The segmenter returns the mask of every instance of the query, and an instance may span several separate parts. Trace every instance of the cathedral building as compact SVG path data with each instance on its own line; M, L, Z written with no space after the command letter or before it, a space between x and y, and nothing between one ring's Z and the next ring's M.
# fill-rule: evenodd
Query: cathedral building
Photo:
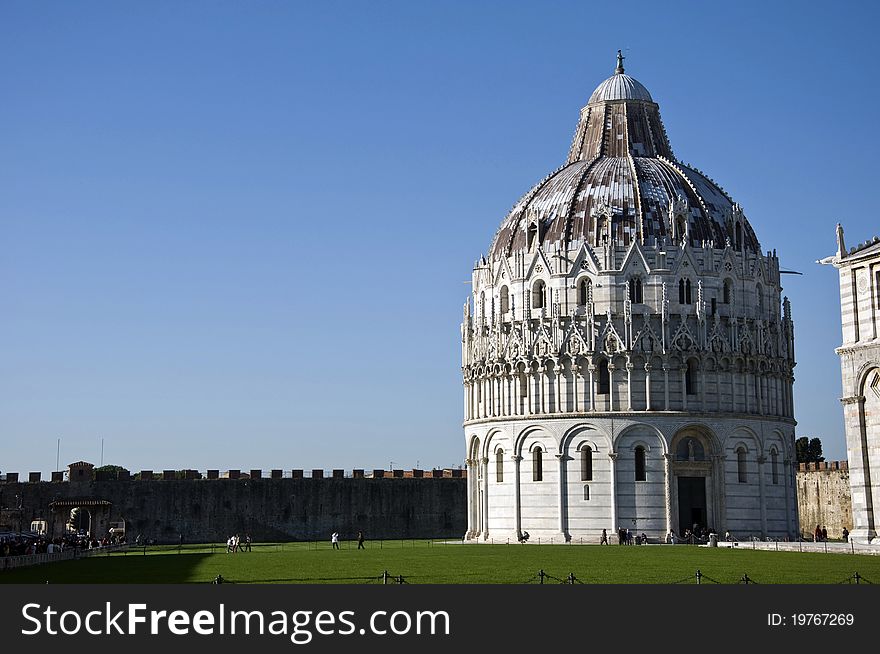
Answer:
M852 502L853 528L851 534L853 539L860 542L877 541L877 511L880 506L880 237L846 250L843 228L837 224L837 254L820 262L834 265L839 271L840 294L842 325L842 345L837 349L841 362L844 412Z
M625 73L620 53L615 74L597 86L582 110L565 163L533 187L512 208L472 272L472 294L465 306L461 333L468 490L468 540L510 540L528 532L534 541L582 539L597 543L601 532L627 528L656 540L698 526L741 538L794 536L798 530L794 456L794 335L789 302L781 297L779 262L774 251L764 251L743 211L714 180L674 156L657 105L646 87Z

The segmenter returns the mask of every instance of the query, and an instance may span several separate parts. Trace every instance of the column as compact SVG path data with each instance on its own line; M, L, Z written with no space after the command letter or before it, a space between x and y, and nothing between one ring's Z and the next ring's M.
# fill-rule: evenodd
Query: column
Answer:
M755 386L757 390L757 411L759 415L764 415L764 411L763 407L764 405L763 398L764 394L763 383L763 375L756 369L754 377L755 377Z
M664 363L662 367L664 380L664 410L669 411L670 407L669 396L669 370L668 366Z
M733 363L729 372L729 380L731 392L731 412L737 412L736 390L735 375L734 377Z
M608 364L609 386L608 403L608 411L615 411L614 394L615 387L614 376L615 366L610 362Z
M750 397L749 386L748 382L749 376L747 368L745 362L743 366L742 376L744 391L744 405L745 413L751 413L750 404L751 406Z
M573 362L571 366L572 378L572 396L574 405L573 408L574 412L578 413L582 412L582 402L579 393L577 381L582 369L580 366Z
M564 454L557 454L556 457L558 461L558 522L559 530L563 537L568 541L568 535L566 527L567 502L566 483L566 467L565 463L568 457Z
M674 455L667 452L664 456L665 484L665 507L666 529L666 534L673 530L672 503L672 499L673 491L672 486L673 480L671 463Z
M589 377L589 411L595 411L595 386L594 381L595 365L591 361L588 365Z
M632 371L634 366L631 362L627 361L626 365L627 379L627 410L632 412Z
M548 405L548 398L547 400L548 390L547 369L545 365L541 365L538 372L539 378L540 392L538 413L546 413Z
M488 457L483 457L480 461L482 469L483 492L482 495L482 535L484 540L488 539L489 530L488 521L489 509L488 474Z
M698 390L700 399L700 410L705 413L706 407L705 391L708 381L706 367L703 361L700 361L696 371L697 377L695 382L698 386Z
M724 469L724 462L726 458L724 455L711 455L712 464L713 484L715 488L715 497L713 500L717 509L716 531L723 534L727 530L726 521L726 485Z
M514 463L514 526L517 538L521 536L522 532L521 525L521 498L520 488L521 484L520 479L520 464L522 457L518 455L512 455L512 459Z
M797 529L793 532L791 526L791 498L789 495L791 488L791 460L786 458L782 460L782 469L783 481L785 485L785 530L787 534L797 533Z
M767 520L765 495L764 464L767 458L762 455L757 456L759 483L759 489L761 524L762 537L767 537Z
M687 410L687 398L686 377L687 365L680 367L681 392L682 410Z
M652 367L650 363L646 363L644 367L646 375L645 380L645 387L646 405L645 410L650 412L651 408L651 373Z
M472 459L466 459L467 481L467 490L468 526L466 534L466 539L473 538L475 530L475 497L474 488L476 481Z
M611 492L610 496L611 500L611 520L614 532L616 532L619 527L617 518L616 495L616 466L617 452L611 452L608 454L610 461L610 478Z

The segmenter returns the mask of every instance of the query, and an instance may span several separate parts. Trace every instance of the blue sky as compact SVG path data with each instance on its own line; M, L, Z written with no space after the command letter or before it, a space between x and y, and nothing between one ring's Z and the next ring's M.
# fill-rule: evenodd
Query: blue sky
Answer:
M813 262L835 251L834 224L842 220L850 245L880 233L872 201L877 143L877 10L873 3L691 3L341 2L0 3L0 376L0 471L52 470L60 436L62 463L100 458L133 469L429 467L459 465L464 457L458 326L471 268L514 201L564 160L579 112L594 87L613 72L616 49L625 49L627 72L645 84L659 104L676 155L712 175L744 208L765 250L776 248L783 266L805 274L783 278L796 322L796 411L801 435L820 435L829 459L845 458L837 347L840 335L836 272Z

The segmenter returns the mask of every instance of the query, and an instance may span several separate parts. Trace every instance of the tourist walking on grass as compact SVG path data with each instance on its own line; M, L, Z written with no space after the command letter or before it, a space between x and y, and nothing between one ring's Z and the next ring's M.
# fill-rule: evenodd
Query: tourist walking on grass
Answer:
M358 531L357 539L358 543L358 548L356 549L365 549L364 542L364 536L363 531Z
M339 549L339 544L338 540L339 536L338 532L334 531L331 536L331 542L333 549Z
M607 545L609 544L606 529L603 529L602 532L601 536L600 545Z

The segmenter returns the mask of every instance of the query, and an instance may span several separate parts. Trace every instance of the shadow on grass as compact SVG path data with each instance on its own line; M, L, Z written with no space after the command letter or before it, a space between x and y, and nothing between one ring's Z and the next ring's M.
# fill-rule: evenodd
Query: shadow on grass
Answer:
M210 554L183 553L153 554L145 556L141 553L130 552L126 555L102 556L45 564L16 569L0 573L0 583L69 584L130 584L134 583L151 584L178 583L190 581L212 581L199 577L199 571Z

